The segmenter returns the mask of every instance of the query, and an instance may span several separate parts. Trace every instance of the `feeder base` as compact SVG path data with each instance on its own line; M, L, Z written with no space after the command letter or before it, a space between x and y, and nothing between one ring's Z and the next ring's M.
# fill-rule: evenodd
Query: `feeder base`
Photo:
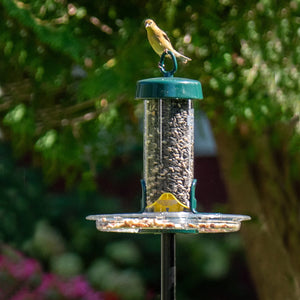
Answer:
M195 233L221 233L234 232L240 230L241 222L252 219L249 216L229 214L211 213L176 212L145 213L121 214L115 214L93 215L88 216L87 220L96 221L96 226L99 231L107 232L140 233Z

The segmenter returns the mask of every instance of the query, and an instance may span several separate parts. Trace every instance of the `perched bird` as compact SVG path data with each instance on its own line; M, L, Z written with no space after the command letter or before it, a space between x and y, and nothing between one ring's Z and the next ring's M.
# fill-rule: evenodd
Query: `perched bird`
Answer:
M147 36L150 44L155 52L160 56L161 56L164 51L169 50L178 58L182 60L185 63L192 60L191 59L187 57L176 51L173 47L169 38L166 33L157 26L155 22L151 19L147 19L145 22L145 27L147 32Z

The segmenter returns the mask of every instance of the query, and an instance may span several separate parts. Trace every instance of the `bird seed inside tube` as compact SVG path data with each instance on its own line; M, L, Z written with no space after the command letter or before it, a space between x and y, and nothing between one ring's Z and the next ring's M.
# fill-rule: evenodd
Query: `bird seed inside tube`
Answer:
M151 100L145 100L144 139L144 177L146 184L146 198L147 206L152 204L164 193L172 193L176 199L186 206L190 208L190 190L193 179L194 141L194 111L192 105L192 101L188 99L155 99Z

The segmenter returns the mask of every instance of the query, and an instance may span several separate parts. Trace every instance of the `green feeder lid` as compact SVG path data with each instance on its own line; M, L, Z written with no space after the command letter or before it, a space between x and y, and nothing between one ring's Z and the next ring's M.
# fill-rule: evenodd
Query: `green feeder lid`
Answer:
M188 99L203 99L202 89L200 81L185 78L173 77L158 77L156 78L152 78L141 80L137 82L136 99L142 99L165 98Z
M176 71L178 66L177 61L175 55L170 51L168 50L163 52L159 64L159 68L162 73L164 77L151 78L137 81L136 99L158 99L162 98L189 99L203 99L202 89L200 81L185 78L173 77L173 75ZM164 67L164 60L166 55L168 55L172 58L173 64L173 69L170 71L166 71Z

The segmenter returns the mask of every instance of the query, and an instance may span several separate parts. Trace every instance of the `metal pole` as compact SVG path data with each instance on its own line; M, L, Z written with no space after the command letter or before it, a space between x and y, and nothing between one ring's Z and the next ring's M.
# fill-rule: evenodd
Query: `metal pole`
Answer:
M175 233L162 233L161 236L161 300L176 300L176 250Z

